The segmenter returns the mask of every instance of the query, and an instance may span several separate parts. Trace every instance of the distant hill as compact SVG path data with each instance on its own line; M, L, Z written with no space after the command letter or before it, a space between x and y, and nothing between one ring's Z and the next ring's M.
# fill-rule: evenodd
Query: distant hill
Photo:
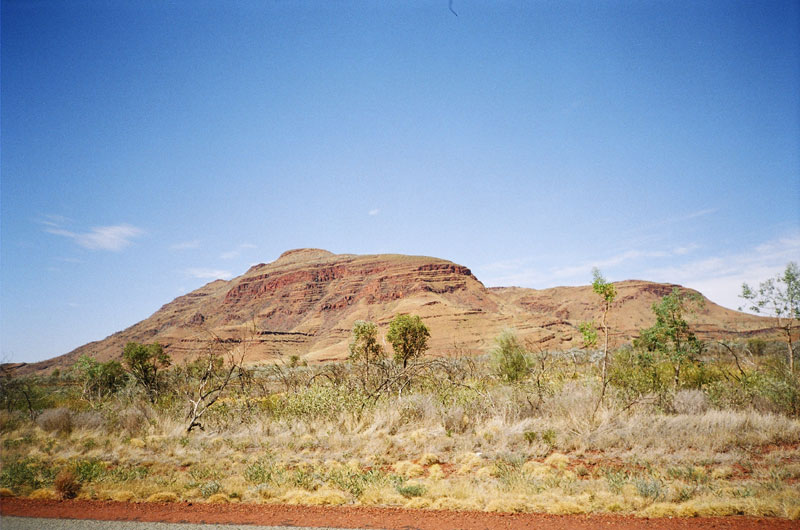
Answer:
M511 327L523 338L544 348L565 349L581 345L578 323L600 317L600 303L590 286L552 288L539 290L515 287L487 288L465 267L439 258L388 254L376 255L333 254L320 249L302 249L285 252L276 261L251 267L246 273L229 281L217 280L168 303L150 317L100 341L91 342L64 355L25 367L33 371L69 365L84 353L101 360L120 359L124 345L130 341L149 343L159 341L176 362L196 355L208 347L214 335L236 342L246 337L248 362L270 361L293 354L313 362L345 358L353 322L360 319L375 321L384 333L391 319L399 313L418 313L431 330L430 353L473 354L489 351L498 332ZM651 306L678 285L631 280L616 283L618 294L610 316L614 344L626 343L636 336L639 329L653 324ZM700 338L723 338L774 335L773 320L728 310L706 299L704 307L689 319ZM243 331L254 323L258 334L249 334Z

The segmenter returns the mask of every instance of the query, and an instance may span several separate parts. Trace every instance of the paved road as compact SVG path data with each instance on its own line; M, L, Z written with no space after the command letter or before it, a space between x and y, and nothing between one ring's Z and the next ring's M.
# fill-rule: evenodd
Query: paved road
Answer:
M51 519L18 517L5 517L0 517L0 529L5 530L304 530L304 528L291 526L253 526L209 524L188 524L168 523L104 521L84 520ZM315 528L315 530L335 530L328 528Z

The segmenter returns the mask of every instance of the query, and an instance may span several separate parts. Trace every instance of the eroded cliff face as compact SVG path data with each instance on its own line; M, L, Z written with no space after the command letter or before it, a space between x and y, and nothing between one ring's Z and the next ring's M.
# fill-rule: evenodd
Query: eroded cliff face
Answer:
M299 249L283 253L276 261L251 267L245 274L229 281L218 280L168 303L147 319L105 339L82 346L66 355L39 364L40 368L69 364L84 353L102 360L120 358L125 342L160 342L177 362L213 347L213 337L221 337L233 345L246 348L248 362L272 361L295 353L311 361L345 358L353 322L360 319L375 321L384 335L389 322L399 313L418 313L431 330L431 353L477 354L492 348L494 337L505 328L513 328L525 339L546 348L568 348L579 345L578 323L599 318L600 302L589 286L545 289L502 288L486 289L467 267L432 257L397 255L336 255L320 249ZM619 293L610 317L615 343L628 342L641 328L652 324L651 306L675 286L641 281L618 282ZM749 334L768 333L771 321L727 310L709 302L695 317L696 329L706 336L728 336L733 332Z

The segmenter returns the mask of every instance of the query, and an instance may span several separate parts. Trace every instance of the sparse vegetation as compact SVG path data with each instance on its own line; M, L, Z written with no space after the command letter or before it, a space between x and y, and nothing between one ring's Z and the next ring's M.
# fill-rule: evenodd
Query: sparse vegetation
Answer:
M355 325L350 361L320 365L297 363L252 367L218 389L202 416L205 430L186 430L186 389L223 381L231 366L220 358L209 365L182 365L158 370L157 400L140 378L128 373L107 392L86 391L86 369L26 380L29 389L48 398L30 402L12 386L2 388L0 485L5 494L49 498L68 497L160 502L174 501L375 505L558 513L623 512L646 516L730 514L793 517L800 502L798 445L800 441L800 382L783 361L781 348L772 343L695 344L677 317L644 334L644 340L601 356L577 352L544 351L522 341L510 330L500 334L490 355L470 358L399 356L396 363L381 354L378 327L365 322Z
M794 362L793 331L800 320L800 269L796 262L789 262L783 274L759 284L758 290L754 289L747 284L743 284L740 297L748 301L749 305L747 308L757 313L764 313L775 318L778 326L786 333L787 350L786 357L790 373L794 371Z

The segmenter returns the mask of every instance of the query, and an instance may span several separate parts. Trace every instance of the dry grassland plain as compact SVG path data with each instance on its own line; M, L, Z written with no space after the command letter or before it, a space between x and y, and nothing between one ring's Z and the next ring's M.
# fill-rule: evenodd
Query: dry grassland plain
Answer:
M671 388L669 367L652 366L640 374L632 369L630 349L612 357L610 383L601 402L597 352L532 352L523 378L510 382L499 376L493 358L425 358L409 381L373 393L376 376L351 362L309 366L292 363L252 367L231 383L203 419L203 428L187 432L187 397L167 370L164 388L154 401L132 381L106 396L87 396L75 373L6 382L4 410L0 414L2 441L1 495L40 498L72 497L136 502L271 503L314 505L353 505L565 514L617 513L651 517L676 516L747 515L800 519L800 422L797 416L798 376L781 371L776 357L741 355L738 367L723 357L724 351L708 352L703 362L685 369L679 387ZM661 386L647 386L646 376L668 382Z

